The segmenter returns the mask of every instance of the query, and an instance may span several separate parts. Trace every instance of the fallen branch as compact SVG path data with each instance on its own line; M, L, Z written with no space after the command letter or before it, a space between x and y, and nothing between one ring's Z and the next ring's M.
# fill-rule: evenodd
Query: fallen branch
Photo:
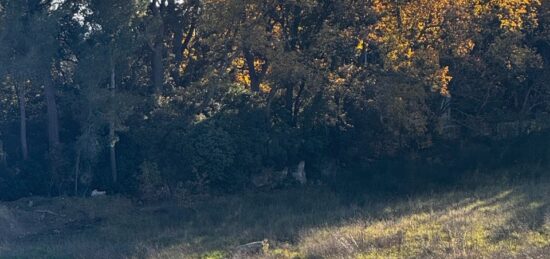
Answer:
M235 249L238 254L243 254L241 253L250 254L257 254L262 253L262 252L264 248L269 246L267 239L262 241L258 241L245 244L237 246Z
M61 215L49 210L36 210L34 211L38 213L49 214L55 216L59 216L64 217L64 215Z
M255 248L262 247L262 246L264 243L264 241L255 241L257 242L253 242L237 246L236 248L239 249L251 248Z

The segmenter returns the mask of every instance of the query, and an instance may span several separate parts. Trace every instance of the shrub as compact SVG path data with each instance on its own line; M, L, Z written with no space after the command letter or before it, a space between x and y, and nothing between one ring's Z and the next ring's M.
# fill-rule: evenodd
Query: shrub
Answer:
M140 166L139 185L140 196L143 200L148 201L157 201L165 199L169 197L170 193L169 188L164 182L161 176L161 172L158 168L157 164L148 161L144 161Z
M196 127L187 138L189 142L188 149L186 153L190 155L191 159L191 168L193 175L201 175L205 174L210 182L214 184L233 183L237 180L238 176L235 172L230 171L235 162L236 149L231 136L223 128L219 127L213 123L206 122Z

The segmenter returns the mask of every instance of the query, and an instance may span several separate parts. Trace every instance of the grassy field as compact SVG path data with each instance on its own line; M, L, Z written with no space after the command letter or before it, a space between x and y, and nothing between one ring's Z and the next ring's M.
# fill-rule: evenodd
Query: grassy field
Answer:
M350 201L324 187L312 187L268 193L252 193L235 196L205 198L193 203L167 203L148 206L137 206L125 198L109 197L90 199L66 198L30 198L8 203L0 203L0 258L546 258L550 257L550 181L538 179L518 181L488 181L475 187L458 187L451 191L421 194L413 196L377 197L365 194Z

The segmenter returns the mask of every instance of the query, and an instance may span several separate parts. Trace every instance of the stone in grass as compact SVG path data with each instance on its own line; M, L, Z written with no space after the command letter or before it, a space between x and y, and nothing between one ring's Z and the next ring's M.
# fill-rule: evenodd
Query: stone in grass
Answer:
M106 191L100 191L96 189L94 189L91 193L91 197L95 197L106 196Z

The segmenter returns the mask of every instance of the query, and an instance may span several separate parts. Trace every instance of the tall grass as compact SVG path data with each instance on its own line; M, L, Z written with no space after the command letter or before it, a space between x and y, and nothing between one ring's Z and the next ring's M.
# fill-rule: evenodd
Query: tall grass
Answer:
M314 186L303 189L284 190L271 193L252 193L207 199L190 204L165 203L152 206L139 207L122 198L91 199L41 199L32 209L25 206L26 200L5 204L16 214L24 215L38 209L47 209L65 217L49 215L37 222L44 225L34 233L11 239L0 244L0 258L223 258L456 258L545 258L550 252L550 180L523 180L519 183L501 182L487 182L472 188L459 188L448 192L428 193L407 197L375 197L366 193L352 201L324 187ZM258 253L250 254L242 252L236 247L255 241L264 241ZM30 218L26 225L33 226Z

